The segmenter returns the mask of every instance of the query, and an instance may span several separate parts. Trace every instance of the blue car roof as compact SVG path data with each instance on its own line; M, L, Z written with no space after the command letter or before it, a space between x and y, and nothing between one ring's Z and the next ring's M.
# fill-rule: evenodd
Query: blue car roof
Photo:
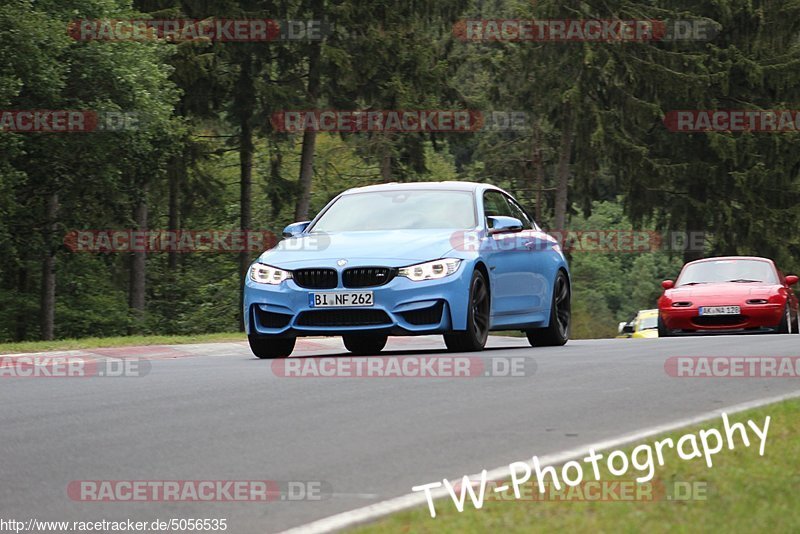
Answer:
M442 181L440 182L410 182L398 183L396 182L372 185L348 189L341 194L345 195L347 194L379 191L401 190L418 189L430 189L473 192L491 189L502 191L501 189L490 184L460 181Z

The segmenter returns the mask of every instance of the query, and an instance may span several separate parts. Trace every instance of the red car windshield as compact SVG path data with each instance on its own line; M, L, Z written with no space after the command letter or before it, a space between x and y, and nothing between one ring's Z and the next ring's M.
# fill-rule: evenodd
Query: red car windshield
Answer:
M714 260L690 264L684 267L675 286L711 283L731 282L750 283L759 282L773 284L777 284L778 280L775 270L769 262L758 260Z

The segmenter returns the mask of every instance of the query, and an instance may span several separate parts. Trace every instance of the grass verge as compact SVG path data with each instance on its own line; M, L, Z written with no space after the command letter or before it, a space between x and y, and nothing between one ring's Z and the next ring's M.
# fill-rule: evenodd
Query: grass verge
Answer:
M704 459L681 460L673 449L665 450L663 467L656 467L655 478L667 488L666 495L678 483L696 483L695 487L704 488L705 496L686 500L662 497L649 501L626 501L510 500L484 502L483 509L475 510L467 496L464 513L458 513L451 499L436 500L437 517L432 520L426 506L399 513L354 530L360 534L391 532L431 533L538 532L570 531L579 532L706 532L719 531L742 532L800 532L800 509L797 491L800 484L800 400L795 399L730 416L731 421L746 422L749 418L762 427L767 414L771 417L764 457L759 456L758 441L750 430L750 447L744 447L737 433L736 449L725 448L713 458L713 466L708 469ZM722 429L721 418L693 428L668 434L674 440L687 433L709 428ZM601 481L621 480L602 469ZM584 480L593 480L590 469L584 474ZM629 458L634 445L625 449ZM652 438L643 442L651 444L658 438ZM420 480L420 484L432 481Z
M148 345L164 345L240 341L246 341L246 336L242 333L215 333L213 334L185 335L128 336L97 338L67 339L62 340L0 343L0 354L40 352L60 350L71 350Z

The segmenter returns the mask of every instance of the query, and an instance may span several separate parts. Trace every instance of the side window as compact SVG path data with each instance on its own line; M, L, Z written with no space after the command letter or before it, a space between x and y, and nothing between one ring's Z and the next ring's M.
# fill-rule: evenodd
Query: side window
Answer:
M511 198L507 198L508 203L510 207L512 214L511 216L516 218L523 222L523 228L530 229L535 229L535 228L531 219L518 203Z
M497 216L501 216L514 217L514 216L506 200L504 195L496 191L487 191L484 195L484 217ZM487 219L487 227L489 223Z

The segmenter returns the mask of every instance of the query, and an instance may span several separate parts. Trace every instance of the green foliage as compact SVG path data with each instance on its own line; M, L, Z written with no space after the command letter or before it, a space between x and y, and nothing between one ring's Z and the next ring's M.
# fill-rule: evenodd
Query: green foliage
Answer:
M573 286L573 311L574 315L573 336L587 338L616 336L617 322L630 320L640 309L655 309L657 299L661 292L660 281L669 278L674 278L682 266L681 251L668 251L670 240L664 240L661 245L655 246L648 252L608 252L588 249L578 250L571 254L570 263ZM593 202L591 217L575 216L570 227L577 232L586 231L636 230L643 232L653 232L651 227L633 227L624 214L622 206L619 202Z
M343 189L389 180L466 180L491 182L511 190L546 228L554 221L558 162L565 161L569 172L568 230L628 229L708 232L707 254L753 254L773 257L786 272L800 270L800 239L790 230L800 225L800 134L716 133L675 134L663 126L667 111L685 109L798 109L800 1L569 0L445 1L218 0L196 3L173 0L6 0L0 7L0 109L84 109L135 112L143 119L138 130L85 134L43 135L0 132L0 341L38 338L43 259L53 254L56 264L56 336L120 335L134 326L144 332L193 333L236 329L239 288L236 254L149 254L146 263L146 313L141 323L129 309L132 262L128 254L74 255L60 241L72 229L132 228L135 207L147 204L150 228L235 229L240 226L241 133L251 126L254 134L252 227L277 233L295 217L302 136L273 131L268 120L273 112L316 105L331 109L457 109L528 113L528 129L457 134L323 134L317 135L310 212L315 213ZM689 252L660 250L642 254L575 252L571 258L575 303L574 335L584 337L614 335L616 323L655 305L661 279L674 277ZM335 29L323 42L76 42L66 34L67 23L76 19L145 17L263 17L298 20L321 17ZM462 42L452 35L457 19L500 18L676 19L709 21L721 31L712 41L598 43ZM316 94L310 94L307 78L318 54L320 73ZM59 206L54 220L48 220L45 203L57 195Z
M615 336L617 329L617 323L608 307L605 295L596 289L582 290L578 288L573 293L573 304L572 311L573 315L571 329L571 339L593 339Z

